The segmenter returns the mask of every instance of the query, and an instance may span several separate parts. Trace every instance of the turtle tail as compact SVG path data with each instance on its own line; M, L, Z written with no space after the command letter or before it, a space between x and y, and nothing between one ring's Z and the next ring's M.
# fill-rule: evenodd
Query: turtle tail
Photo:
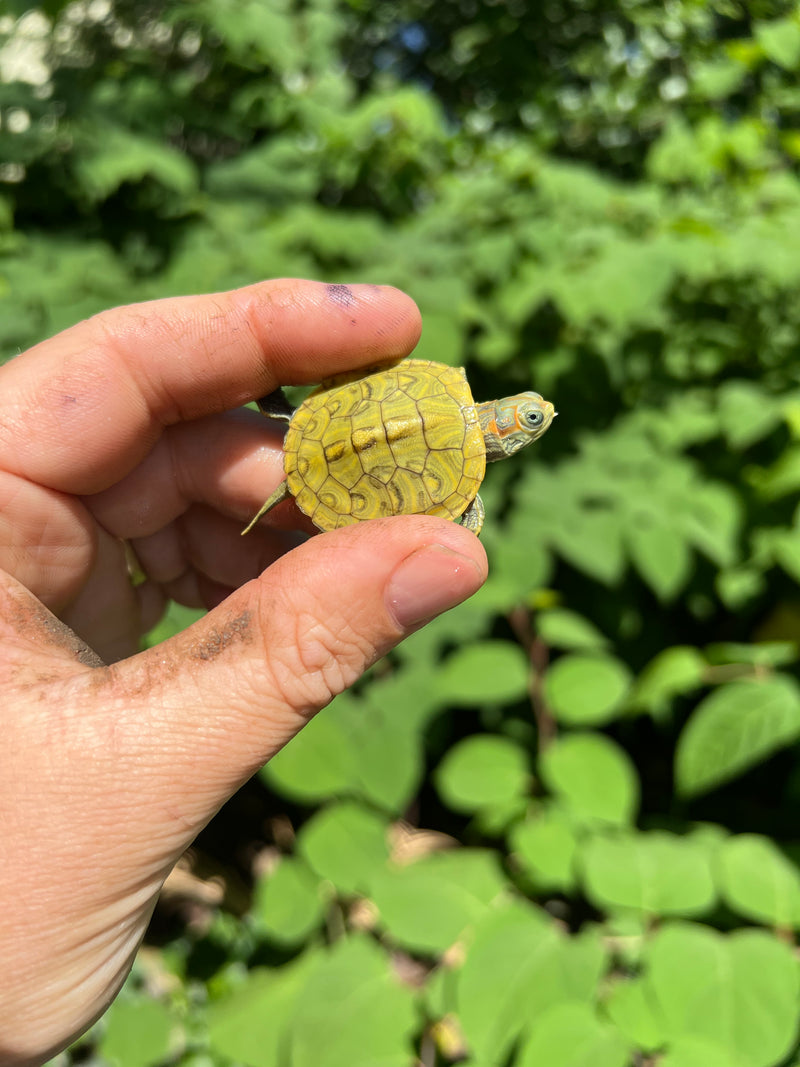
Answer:
M291 495L289 491L287 480L283 480L278 486L274 492L270 495L261 508L242 532L242 536L248 533L258 521L261 517L284 500Z

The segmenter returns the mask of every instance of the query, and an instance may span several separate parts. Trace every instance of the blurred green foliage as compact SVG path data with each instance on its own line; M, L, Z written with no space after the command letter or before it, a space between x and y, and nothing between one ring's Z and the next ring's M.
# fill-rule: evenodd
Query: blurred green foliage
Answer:
M0 339L7 355L111 303L236 286L267 276L304 275L396 283L418 299L425 319L421 355L465 365L479 400L533 386L558 404L559 421L523 462L490 472L485 488L491 579L476 598L418 634L310 725L251 786L242 827L223 811L224 848L211 830L198 847L219 864L228 895L215 905L201 874L166 904L124 994L81 1047L120 1067L241 1063L257 1067L397 1067L462 1062L472 1067L774 1067L799 1063L800 974L792 946L800 921L798 853L800 581L800 255L800 5L793 0L566 0L433 3L429 0L49 1L36 11L17 1L0 20ZM175 609L152 641L191 620Z

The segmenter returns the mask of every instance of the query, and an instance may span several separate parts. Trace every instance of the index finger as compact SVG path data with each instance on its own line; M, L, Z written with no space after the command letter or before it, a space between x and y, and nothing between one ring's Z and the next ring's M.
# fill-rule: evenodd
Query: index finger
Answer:
M226 293L165 299L114 309L89 319L40 344L0 368L0 469L66 493L91 494L102 490L133 469L150 450L164 426L232 408L283 385L316 382L332 373L406 355L418 341L420 314L412 300L395 288L369 285L329 285L314 281L284 279L264 282Z

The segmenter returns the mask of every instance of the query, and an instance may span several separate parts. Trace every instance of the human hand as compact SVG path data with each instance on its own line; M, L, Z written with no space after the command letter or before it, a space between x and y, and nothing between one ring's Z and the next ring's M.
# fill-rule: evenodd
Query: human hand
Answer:
M413 629L473 593L485 578L486 558L475 536L453 523L420 515L377 520L299 542L292 531L262 524L246 539L240 528L282 477L281 438L258 413L234 408L282 383L313 383L334 372L407 354L419 336L419 313L407 296L388 288L280 280L214 296L173 299L117 309L77 325L0 368L0 681L6 705L0 774L0 1064L38 1064L59 1050L101 1014L124 980L164 879L185 848L231 794L335 695ZM168 598L213 609L184 633L144 653L132 654ZM125 542L130 543L148 580L134 588L127 574Z

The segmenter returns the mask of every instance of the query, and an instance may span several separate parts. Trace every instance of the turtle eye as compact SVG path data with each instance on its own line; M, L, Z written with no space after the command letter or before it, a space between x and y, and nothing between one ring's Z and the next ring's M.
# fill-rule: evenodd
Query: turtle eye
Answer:
M523 417L523 421L530 427L534 428L539 426L543 420L543 413L537 409L532 411L527 411Z

